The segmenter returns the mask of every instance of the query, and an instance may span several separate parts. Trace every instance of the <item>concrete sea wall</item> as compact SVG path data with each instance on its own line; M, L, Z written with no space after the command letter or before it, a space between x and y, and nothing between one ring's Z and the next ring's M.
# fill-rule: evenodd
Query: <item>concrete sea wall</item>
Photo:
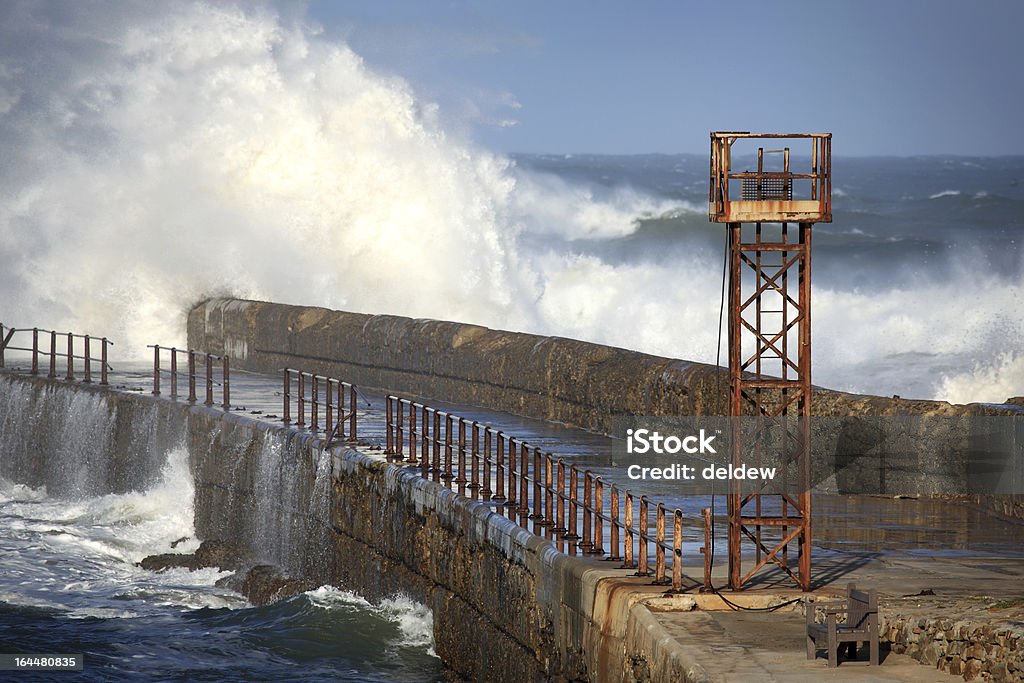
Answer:
M617 421L634 416L724 415L727 411L728 375L720 368L568 339L493 330L479 326L232 299L211 299L194 306L188 317L188 341L191 348L230 355L236 367L272 373L286 366L345 379L361 386L465 404L474 404L607 433L615 433ZM1020 497L981 495L997 490L979 476L964 454L978 451L972 435L979 431L978 419L1016 416L1018 424L1024 421L1024 407L1009 405L954 405L944 402L858 395L816 388L813 393L812 484L826 491L894 495L917 494L956 496L1011 516L1024 517ZM1024 472L1011 472L1001 480L1010 484L999 492L1022 487Z
M453 322L345 312L319 308L224 298L202 301L189 312L187 326L189 348L230 355L236 367L273 373L287 366L337 377L366 387L476 405L605 432L611 431L617 416L727 415L728 374L716 366L662 357L576 340L503 331ZM812 402L814 416L974 416L1022 414L1015 406L953 405L942 401L914 400L851 394L815 387Z
M214 408L142 395L114 392L89 385L0 373L0 475L35 486L47 485L70 497L144 489L155 480L170 448L187 448L194 481L195 528L198 538L230 541L242 547L253 563L273 563L298 579L353 588L372 600L402 592L428 605L433 611L436 650L456 680L704 681L702 667L684 658L642 604L646 581L596 561L569 557L480 502L471 501L384 460L352 448L336 447L323 452L316 437Z
M193 307L188 318L189 348L230 355L236 367L271 373L287 366L345 379L361 386L481 406L608 432L616 415L722 414L728 381L717 368L568 339L498 331L475 325L383 315L372 315L234 299L211 299Z

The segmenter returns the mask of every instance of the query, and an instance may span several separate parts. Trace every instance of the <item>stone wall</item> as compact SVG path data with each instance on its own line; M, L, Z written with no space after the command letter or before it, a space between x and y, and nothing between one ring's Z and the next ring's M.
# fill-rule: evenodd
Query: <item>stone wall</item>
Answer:
M365 387L483 406L600 431L610 431L614 415L722 413L728 380L717 368L568 339L507 332L459 323L332 311L326 309L227 299L212 299L193 307L188 319L188 346L216 354L227 351L236 367L271 373L287 366L336 377Z
M661 627L637 601L637 595L664 590L605 563L559 554L552 543L523 529L482 502L472 501L371 454L342 446L323 452L317 437L216 409L144 395L117 392L90 385L0 373L0 471L14 480L48 486L87 475L88 495L145 489L159 473L168 449L187 446L194 483L195 529L199 538L234 542L256 563L273 563L293 577L350 588L373 600L403 592L433 610L435 649L456 680L524 681L543 680L617 681L705 680L700 665L684 656ZM51 432L62 437L68 450L37 448ZM82 467L71 455L90 452ZM72 411L59 409L71 402L79 405ZM32 457L15 457L22 450Z
M883 604L881 611L880 637L889 642L893 652L908 655L925 664L967 680L989 680L998 683L1024 680L1024 627L1020 618L1024 615L1024 601L998 601L967 597L951 605L948 599L932 603L906 604L906 600Z
M610 431L617 416L727 415L728 374L716 366L662 357L576 340L494 330L484 327L452 322L344 312L319 308L234 299L209 299L194 306L187 319L189 348L230 355L235 366L273 374L286 366L337 377L365 387L487 407L604 432ZM1017 406L953 405L946 402L859 395L815 388L811 405L816 416L971 416L1024 414Z

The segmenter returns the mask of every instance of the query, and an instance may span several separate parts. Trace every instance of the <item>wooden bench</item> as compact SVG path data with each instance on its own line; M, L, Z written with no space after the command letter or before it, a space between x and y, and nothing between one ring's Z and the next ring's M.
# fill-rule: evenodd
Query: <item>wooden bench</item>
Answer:
M863 642L870 647L870 665L879 665L879 637L877 595L874 589L867 591L857 590L854 583L848 585L846 599L820 602L808 602L806 606L807 658L814 660L819 643L824 643L828 658L828 667L838 667L838 652L841 645L847 644L847 658L855 658L857 643ZM817 611L824 611L825 623L816 623L816 615ZM845 616L845 621L839 622L839 616Z

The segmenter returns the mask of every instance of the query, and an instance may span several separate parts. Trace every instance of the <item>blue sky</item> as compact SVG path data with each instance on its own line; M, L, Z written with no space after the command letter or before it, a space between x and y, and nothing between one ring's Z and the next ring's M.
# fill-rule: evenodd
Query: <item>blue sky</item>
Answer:
M405 78L425 102L436 102L452 131L467 134L486 147L503 152L601 153L706 152L708 131L734 129L785 132L833 132L835 153L845 155L1024 154L1024 131L1019 124L1024 96L1024 62L1019 45L1024 21L1024 1L955 2L940 0L735 2L519 0L474 2L311 0L306 17L323 25L326 36L346 41L373 68ZM295 11L285 0L281 11Z

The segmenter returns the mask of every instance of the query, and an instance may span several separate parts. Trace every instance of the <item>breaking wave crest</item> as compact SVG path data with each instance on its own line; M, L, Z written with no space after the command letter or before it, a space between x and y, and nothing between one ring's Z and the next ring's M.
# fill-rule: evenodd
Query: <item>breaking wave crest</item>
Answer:
M0 167L0 296L5 324L48 326L115 338L119 354L142 356L148 343L182 344L185 311L201 297L227 295L358 311L456 320L521 331L566 336L711 363L717 356L721 247L700 248L675 237L703 220L696 204L706 178L703 169L673 190L655 192L621 183L550 173L482 149L444 129L437 106L421 99L403 79L373 70L344 43L333 41L299 20L285 20L263 6L187 2L118 4L6 3L0 10L0 139L7 163ZM900 273L901 283L887 291L862 291L815 276L815 383L842 389L962 400L971 395L994 401L1024 392L1020 382L976 373L977 392L958 376L977 362L1000 373L999 353L1023 354L1018 283L983 283L986 266L966 263L941 284ZM937 186L924 194L933 206L968 199ZM659 257L629 260L620 248L631 239ZM883 258L899 248L933 249L930 241L873 247ZM919 362L911 367L899 363L907 351ZM836 192L837 202L852 201L849 190ZM992 335L997 319L1009 336Z

